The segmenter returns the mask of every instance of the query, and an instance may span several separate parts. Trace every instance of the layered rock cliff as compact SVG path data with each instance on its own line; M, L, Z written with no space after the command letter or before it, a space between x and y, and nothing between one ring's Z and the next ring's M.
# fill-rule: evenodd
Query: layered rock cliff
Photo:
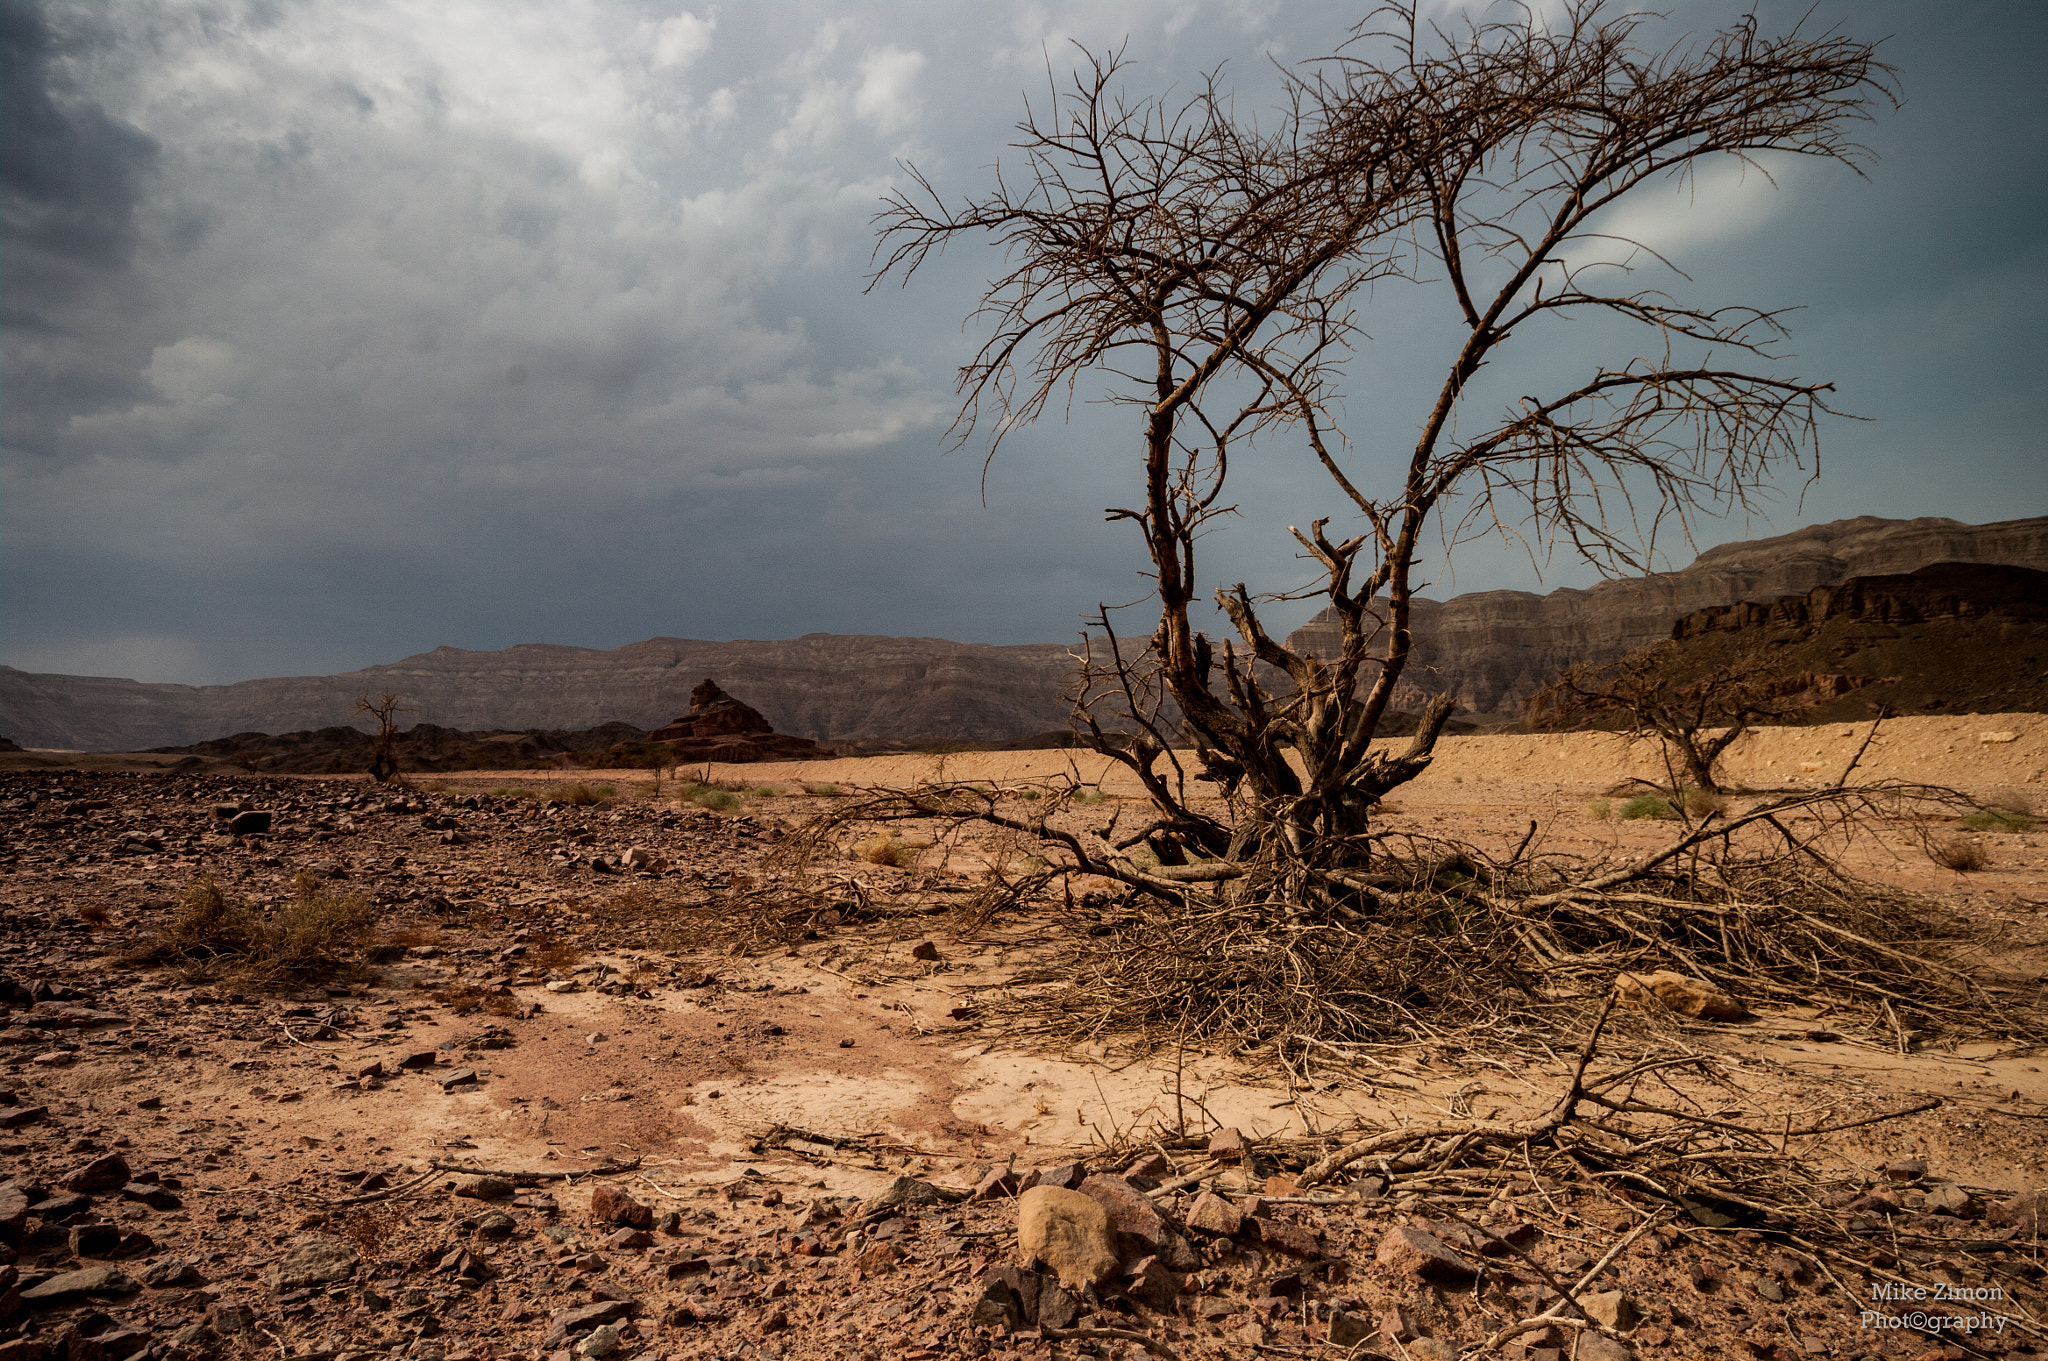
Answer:
M927 639L812 634L792 640L715 642L659 637L607 651L539 643L485 653L445 647L396 662L333 676L274 678L203 687L29 673L0 666L0 732L28 746L109 751L180 745L242 731L278 733L354 724L353 701L358 694L398 693L411 711L400 721L463 729L584 729L615 720L654 730L688 710L692 687L709 675L757 707L777 731L827 742L873 743L933 739L998 740L1064 726L1067 712L1059 697L1071 665L1065 645L986 646Z
M399 693L412 711L404 721L462 729L587 729L613 720L652 730L686 711L692 686L708 675L758 708L777 731L844 747L930 740L997 742L1066 726L1061 694L1072 668L1066 645L987 646L923 639L813 634L793 640L716 642L661 637L607 651L539 643L486 653L447 648L337 676L277 678L201 687L28 673L0 666L0 733L30 747L129 750L189 743L241 732L291 732L353 723L352 702L359 694ZM2048 569L2048 516L1974 527L1946 519L1887 520L1865 517L1711 549L1680 571L1540 595L1503 590L1417 603L1418 660L1395 697L1395 708L1418 711L1430 695L1447 688L1462 705L1459 717L1506 723L1520 718L1522 700L1572 660L1605 660L1667 635L1678 618L1712 607L1793 596L1859 576L1903 574L1936 562L1988 563ZM1334 649L1334 629L1319 618L1290 640L1326 655Z
M2048 569L2048 516L1975 526L1933 517L1903 521L1861 517L1801 529L1775 538L1726 544L1706 551L1682 570L1539 595L1515 591L1474 592L1443 602L1417 599L1413 613L1416 654L1393 697L1394 707L1418 711L1434 693L1451 692L1464 716L1502 724L1521 719L1524 700L1573 661L1605 661L1668 636L1676 620L1707 608L1800 595L1856 577L1907 574L1937 562L1982 563ZM1320 615L1289 638L1289 645L1329 657L1337 651L1338 631L1327 615Z

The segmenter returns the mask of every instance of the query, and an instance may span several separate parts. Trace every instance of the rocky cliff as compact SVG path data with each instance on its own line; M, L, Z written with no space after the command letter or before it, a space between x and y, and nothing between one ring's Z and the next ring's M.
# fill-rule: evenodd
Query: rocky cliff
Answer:
M397 692L411 711L400 721L463 729L585 729L613 720L652 730L688 711L692 688L708 675L761 711L776 731L830 742L873 743L922 739L998 740L1064 726L1067 711L1058 697L1071 667L1065 645L986 646L927 639L812 634L792 640L716 642L661 637L606 651L542 643L485 653L446 648L336 676L275 678L200 687L30 673L0 666L0 732L28 746L110 751L179 745L241 732L283 733L352 723L356 695Z
M1444 602L1417 600L1413 614L1417 654L1394 696L1395 707L1418 711L1432 694L1449 691L1465 716L1498 723L1520 720L1524 700L1569 662L1604 661L1668 636L1677 619L1713 607L1796 596L1855 577L1901 575L1940 562L2000 564L2048 570L2048 516L1976 526L1933 517L1903 521L1861 517L1802 529L1776 538L1726 544L1706 551L1682 570L1539 595L1514 591L1473 592ZM1289 644L1329 657L1337 650L1337 629L1324 614L1290 636Z
M691 688L707 675L760 711L777 731L844 747L925 740L1000 741L1066 726L1061 696L1071 665L1066 645L987 646L921 639L813 634L794 640L713 642L659 637L607 651L540 643L483 653L447 648L337 676L278 678L202 687L28 673L0 666L0 733L26 746L121 750L177 745L243 732L291 732L353 723L352 700L361 693L398 692L413 711L403 721L463 729L587 729L612 720L651 730L687 711ZM1867 517L1711 549L1680 571L1542 595L1500 590L1417 604L1419 658L1394 700L1396 708L1419 711L1429 695L1448 688L1462 706L1459 717L1502 723L1520 718L1522 700L1571 660L1609 658L1667 635L1678 618L1715 606L1793 596L1859 576L1904 574L1936 562L1987 563L2048 569L2048 516L1973 527L1947 519L1885 520ZM1291 640L1325 654L1334 650L1334 629L1317 619Z

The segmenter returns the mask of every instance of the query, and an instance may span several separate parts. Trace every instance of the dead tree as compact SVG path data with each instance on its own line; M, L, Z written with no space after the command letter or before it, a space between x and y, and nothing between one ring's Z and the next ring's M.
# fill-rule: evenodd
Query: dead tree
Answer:
M1655 732L1692 787L1716 794L1724 792L1714 769L1721 755L1752 726L1785 718L1797 706L1786 701L1779 673L1763 649L1751 648L1706 670L1688 674L1676 643L1664 640L1608 663L1577 663L1528 700L1531 726L1555 730L1591 726L1616 718L1635 730Z
M1817 469L1817 428L1831 385L1767 372L1783 327L1776 311L1686 304L1638 284L1635 270L1662 257L1607 232L1618 200L1685 179L1703 162L1787 154L1858 163L1848 130L1891 85L1871 47L1836 34L1761 37L1753 21L1657 52L1643 46L1642 17L1575 0L1562 15L1437 28L1404 3L1379 9L1335 55L1288 71L1278 116L1240 120L1214 72L1185 99L1126 97L1122 54L1091 56L1019 124L1018 157L981 196L951 201L920 173L884 202L872 285L913 275L937 251L968 237L1000 244L1008 262L980 302L994 332L959 375L958 439L984 435L992 459L1006 435L1097 374L1140 422L1133 452L1137 499L1107 514L1137 526L1150 560L1159 617L1148 640L1117 642L1103 613L1084 676L1080 719L1100 747L1143 777L1158 817L1142 834L1204 862L1180 873L1214 882L1255 875L1262 900L1340 907L1370 855L1372 805L1426 767L1451 704L1438 698L1406 752L1389 756L1371 747L1411 655L1410 608L1425 533L1456 542L1498 532L1545 554L1560 546L1608 570L1638 570L1658 526L1745 505L1787 471ZM1296 592L1255 594L1244 582L1212 587L1236 634L1214 653L1190 616L1210 587L1197 566L1197 542L1230 512L1229 481L1275 456L1315 460L1341 509L1292 534L1316 565L1313 584ZM1406 451L1353 449L1342 432L1344 371L1374 293L1412 285L1433 289L1457 338ZM1642 347L1539 396L1479 377L1542 339L1548 322L1598 318L1643 327ZM1320 598L1342 630L1335 656L1290 649L1260 619L1269 601ZM1190 800L1186 779L1212 781L1228 798L1216 815ZM1113 848L1090 847L1088 868L1124 874ZM1180 771L1173 748L1192 746L1200 769Z
M386 783L398 773L396 746L398 734L395 724L396 714L416 712L400 706L400 695L386 691L373 700L368 695L359 695L354 702L353 713L371 715L378 722L378 730L374 736L372 756L368 771L377 783Z

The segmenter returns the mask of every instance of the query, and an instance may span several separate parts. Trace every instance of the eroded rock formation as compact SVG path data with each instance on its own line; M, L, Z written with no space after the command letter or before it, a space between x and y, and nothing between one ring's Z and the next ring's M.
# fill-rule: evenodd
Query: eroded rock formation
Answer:
M682 763L699 761L737 763L778 760L823 759L836 754L810 740L776 733L760 712L730 696L708 677L692 690L689 713L649 733L647 741L669 746Z

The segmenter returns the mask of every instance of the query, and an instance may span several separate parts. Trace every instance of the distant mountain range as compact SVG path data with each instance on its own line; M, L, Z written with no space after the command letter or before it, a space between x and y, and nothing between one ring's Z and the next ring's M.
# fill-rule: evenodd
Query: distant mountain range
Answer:
M692 688L707 677L766 716L778 732L852 746L948 741L1003 741L1064 727L1071 657L1066 644L989 646L930 639L814 634L791 640L716 642L659 637L608 651L544 644L481 652L447 648L336 676L272 678L201 687L0 670L0 734L28 747L121 751L188 744L242 732L285 733L352 723L355 696L394 691L414 712L403 721L470 730L589 729L613 720L652 730L688 711ZM1777 600L1859 576L1908 573L1937 562L1992 563L2048 570L2048 516L1976 526L1945 519L1886 520L1864 517L1710 549L1684 570L1548 593L1492 591L1416 603L1417 659L1394 698L1396 708L1419 709L1429 695L1447 689L1459 701L1461 718L1500 723L1520 718L1522 700L1572 660L1603 660L1668 635L1677 619L1710 607ZM1289 640L1321 652L1332 647L1335 629L1318 617Z

